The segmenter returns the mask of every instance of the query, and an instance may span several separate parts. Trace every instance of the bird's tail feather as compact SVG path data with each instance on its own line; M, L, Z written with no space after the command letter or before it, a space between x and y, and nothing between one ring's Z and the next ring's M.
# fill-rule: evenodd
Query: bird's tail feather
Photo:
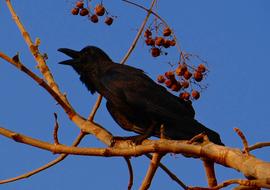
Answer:
M182 121L178 121L176 126L176 123L170 125L170 124L165 126L164 135L171 139L178 140L187 140L192 138L197 135L201 133L205 133L208 137L210 141L216 144L220 145L224 145L222 142L218 133L210 129L209 129L197 121L191 118L184 118L180 120Z

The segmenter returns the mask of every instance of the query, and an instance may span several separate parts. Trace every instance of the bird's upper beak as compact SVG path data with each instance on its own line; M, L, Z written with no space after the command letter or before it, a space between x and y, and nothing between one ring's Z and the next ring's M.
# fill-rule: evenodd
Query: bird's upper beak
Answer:
M72 58L73 59L71 59L64 61L59 62L59 64L69 65L73 65L79 62L80 60L80 53L81 52L77 51L71 49L65 48L59 48L58 51L63 53L67 55Z

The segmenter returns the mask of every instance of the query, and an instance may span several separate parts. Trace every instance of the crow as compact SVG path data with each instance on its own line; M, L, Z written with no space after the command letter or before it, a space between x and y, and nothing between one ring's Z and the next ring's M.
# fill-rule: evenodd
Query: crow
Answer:
M205 133L212 142L220 145L224 145L221 141L219 134L212 130L207 128L203 125L194 119L195 113L191 103L181 99L167 91L164 87L156 83L141 70L127 65L124 65L113 62L109 56L104 51L97 47L93 46L88 46L79 51L66 48L61 48L57 50L61 52L72 58L72 59L60 62L58 64L69 65L79 74L81 81L93 95L96 91L100 94L107 100L106 105L108 111L117 124L125 130L132 131L140 135L131 137L135 144L139 144L145 139L151 136L160 137L162 133L163 138L175 140L189 140L193 137L201 133ZM163 124L163 129L161 134L161 127Z

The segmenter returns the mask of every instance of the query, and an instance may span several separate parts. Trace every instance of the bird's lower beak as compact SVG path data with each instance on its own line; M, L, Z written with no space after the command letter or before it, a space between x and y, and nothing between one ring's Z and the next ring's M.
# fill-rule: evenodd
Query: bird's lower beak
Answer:
M72 59L60 62L58 63L61 64L68 65L72 65L76 63L77 62L78 62L80 56L80 52L70 49L66 48L59 48L58 51L63 53L67 55L72 58L74 59Z

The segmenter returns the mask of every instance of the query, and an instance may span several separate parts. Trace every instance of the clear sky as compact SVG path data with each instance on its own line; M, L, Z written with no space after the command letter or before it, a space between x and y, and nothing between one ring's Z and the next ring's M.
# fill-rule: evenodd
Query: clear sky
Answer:
M250 144L262 141L269 141L269 131L270 123L269 119L270 91L268 86L269 81L270 29L269 22L270 14L269 10L270 2L266 0L255 1L247 0L225 0L215 1L211 0L197 1L193 0L163 1L158 2L158 11L174 30L182 46L186 51L200 55L203 59L207 60L210 71L207 81L209 87L202 95L201 99L193 104L196 110L196 118L210 128L219 132L225 144L232 147L242 147L241 141L233 130L234 126L240 128L246 136ZM80 49L87 45L95 45L105 50L115 62L120 61L131 43L145 15L142 10L118 0L114 1L104 0L104 4L117 19L113 25L109 27L102 23L92 24L86 18L71 15L70 11L74 4L73 0L47 1L25 0L27 1L13 1L14 7L32 38L40 37L41 41L40 50L49 56L48 63L62 91L66 92L68 97L72 104L80 114L86 117L96 99L97 95L91 95L80 82L77 75L72 69L56 64L66 58L56 50L61 47ZM26 76L4 61L0 60L0 125L4 127L33 137L52 142L52 132L54 124L53 112L57 112L61 127L59 133L60 143L70 144L79 132L78 128L70 122L65 114L47 93ZM11 190L27 190L93 189L126 189L128 180L127 166L122 158L106 158L71 156L61 163L54 167L30 178L9 184L2 185L0 189ZM36 168L55 158L51 153L17 143L0 136L0 179L13 177ZM11 17L4 1L0 1L0 51L12 56L19 52L21 61L37 73L36 64ZM207 185L201 161L197 159L185 158L180 155L167 155L163 162L188 185ZM167 57L152 58L141 39L127 64L144 69L153 78L169 69L167 61L173 61L178 58L172 49ZM116 135L130 135L115 124L107 112L103 104L96 117L96 121ZM149 162L145 157L132 158L135 173L134 189L138 189L148 166ZM163 172L159 170L153 181L151 189L177 189L177 185ZM218 181L244 177L238 172L221 167L217 167ZM91 147L102 146L96 139L90 136L83 141L82 145ZM269 159L270 152L268 148L254 152L258 157L265 160ZM149 7L151 1L138 1Z

